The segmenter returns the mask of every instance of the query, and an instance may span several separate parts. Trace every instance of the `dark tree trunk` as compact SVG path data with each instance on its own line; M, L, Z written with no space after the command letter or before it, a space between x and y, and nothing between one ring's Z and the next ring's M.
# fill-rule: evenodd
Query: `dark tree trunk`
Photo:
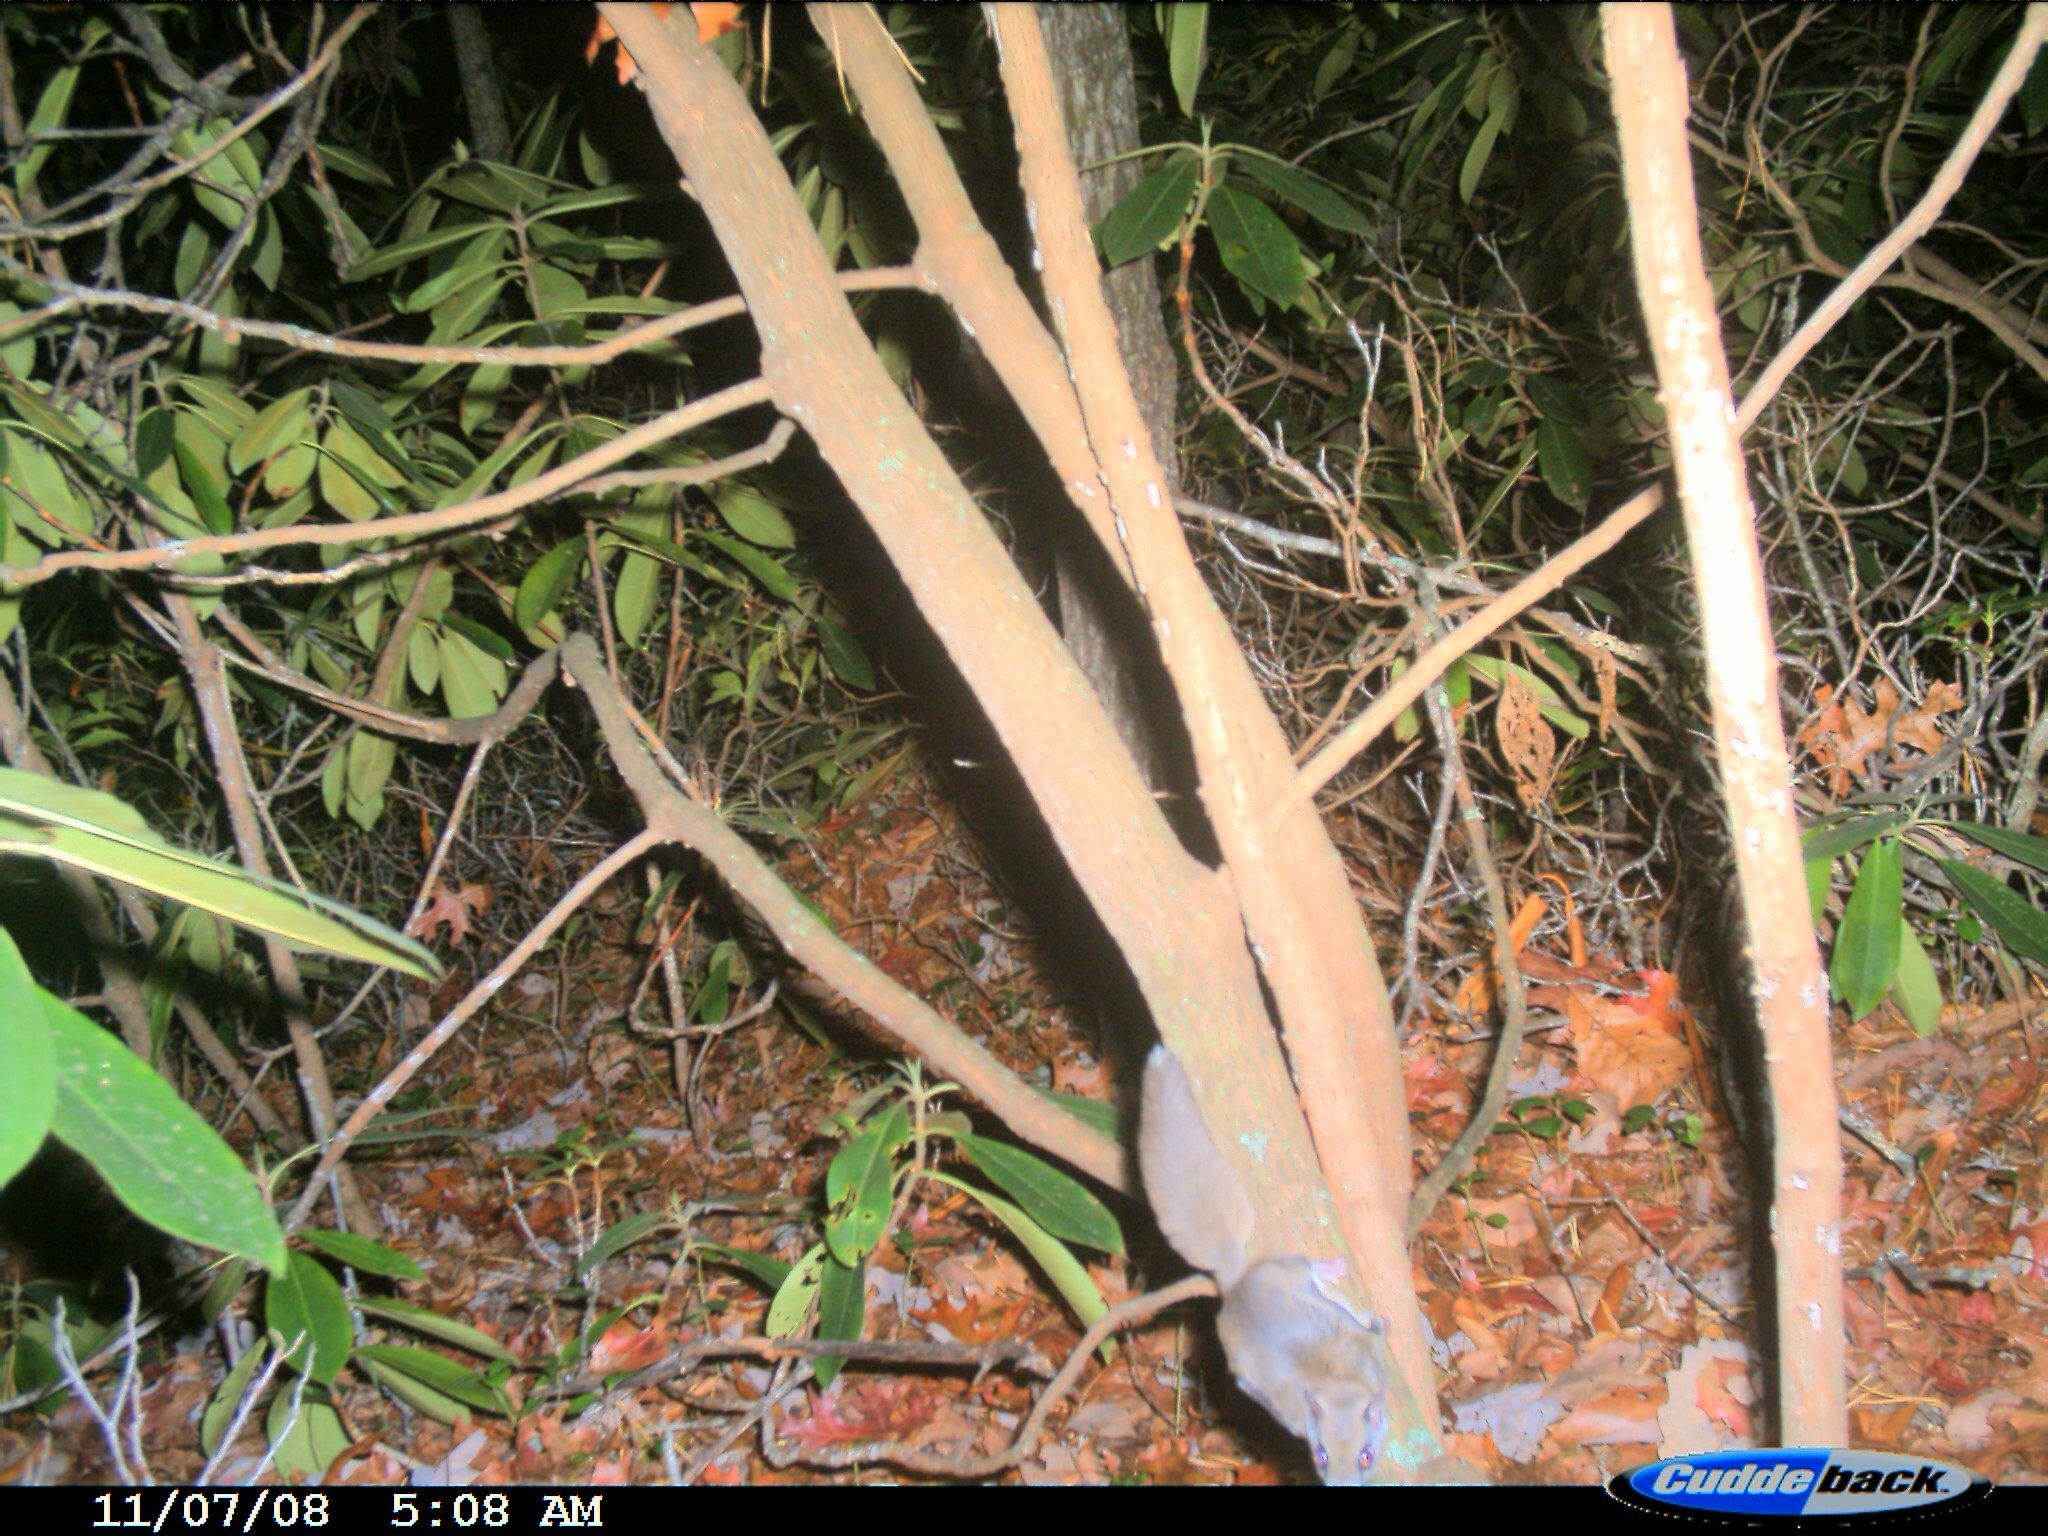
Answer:
M1096 543L1070 520L1062 525L1053 550L1060 627L1069 649L1107 707L1120 734L1156 792L1186 789L1186 750L1176 711L1152 706L1172 695L1145 624L1145 616ZM1101 164L1140 147L1133 65L1124 7L1112 5L1070 4L1042 7L1041 23L1075 162L1080 169L1086 216L1092 226L1143 178L1136 158ZM1176 361L1161 313L1161 296L1154 263L1148 255L1105 274L1105 293L1119 332L1121 352L1170 489L1179 489L1174 425L1178 378Z
M458 72L467 107L474 150L481 159L502 163L510 162L512 151L511 135L499 80L480 6L467 3L450 6L448 13L454 43Z

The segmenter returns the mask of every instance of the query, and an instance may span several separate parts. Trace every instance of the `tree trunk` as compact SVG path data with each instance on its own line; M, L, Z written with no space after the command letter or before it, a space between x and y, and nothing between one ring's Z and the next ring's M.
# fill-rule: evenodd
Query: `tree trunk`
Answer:
M458 72L470 122L473 147L477 155L486 161L509 163L512 155L512 141L500 83L480 5L458 3L448 8Z
M1109 711L1114 725L1155 792L1184 793L1191 788L1185 734L1165 714L1171 700L1143 612L1101 547L1083 536L1085 527L1072 517L1049 521L1060 627L1069 649ZM1138 158L1117 159L1140 148L1134 75L1125 7L1093 4L1048 6L1040 15L1074 162L1081 171L1082 201L1090 228L1143 179ZM1149 253L1104 275L1102 287L1118 332L1121 355L1170 490L1178 491L1175 411L1179 374L1163 318L1155 262Z
M1116 350L1040 38L1030 8L996 8L1008 87L1045 267L1048 303L1069 341L1064 359L977 221L899 58L867 8L834 9L826 32L918 223L917 270L956 310L1003 378L1114 568L1130 573L1184 706L1223 869L1192 859L1171 832L1100 705L982 515L876 358L837 285L770 142L727 70L683 27L636 6L600 7L636 63L656 120L719 240L761 337L764 380L779 408L805 429L855 501L1018 767L1075 877L1127 960L1162 1036L1186 1064L1209 1121L1260 1211L1259 1246L1266 1253L1350 1257L1356 1293L1387 1318L1396 1376L1389 1464L1411 1470L1437 1452L1434 1386L1409 1272L1404 1229L1410 1174L1405 1107L1386 993L1341 861L1312 807L1273 816L1295 772L1290 748L1191 559ZM1277 1005L1288 1054L1283 1058L1265 988Z
M1770 1090L1775 1168L1769 1218L1776 1241L1780 1437L1790 1445L1842 1445L1847 1437L1845 1344L1841 1271L1842 1171L1829 1010L1829 986L1813 933L1780 708L1775 646L1725 351L1700 241L1686 130L1689 95L1669 7L1609 7L1603 13L1637 280L1673 447L1673 464L1699 592L1718 763L1734 832L1735 858L1753 952L1754 986Z

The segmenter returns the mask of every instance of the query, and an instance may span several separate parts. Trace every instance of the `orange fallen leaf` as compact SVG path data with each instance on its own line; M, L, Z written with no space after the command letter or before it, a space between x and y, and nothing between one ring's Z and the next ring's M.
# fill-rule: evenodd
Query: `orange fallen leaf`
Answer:
M708 43L741 25L738 17L743 5L722 0L692 0L691 9L697 23L700 43ZM586 61L593 63L605 43L616 39L617 35L607 19L600 15L585 51ZM622 45L616 60L620 85L630 83L637 75L637 66ZM649 7L659 19L673 8L671 3L654 0Z

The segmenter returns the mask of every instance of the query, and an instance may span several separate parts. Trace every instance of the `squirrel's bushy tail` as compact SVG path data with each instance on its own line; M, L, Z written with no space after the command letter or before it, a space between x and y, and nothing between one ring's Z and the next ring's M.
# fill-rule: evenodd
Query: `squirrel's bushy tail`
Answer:
M1226 1292L1243 1274L1250 1264L1254 1215L1247 1193L1208 1130L1185 1069L1163 1045L1152 1050L1145 1067L1139 1133L1140 1168L1160 1230L1178 1253L1194 1267L1211 1273Z

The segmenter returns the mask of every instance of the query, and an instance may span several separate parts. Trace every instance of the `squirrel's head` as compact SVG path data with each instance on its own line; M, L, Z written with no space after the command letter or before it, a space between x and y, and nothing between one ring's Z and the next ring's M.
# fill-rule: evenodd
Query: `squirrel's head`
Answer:
M1375 1471L1389 1430L1383 1395L1363 1385L1349 1382L1324 1382L1316 1392L1306 1392L1305 1435L1319 1477L1326 1485L1362 1484Z

